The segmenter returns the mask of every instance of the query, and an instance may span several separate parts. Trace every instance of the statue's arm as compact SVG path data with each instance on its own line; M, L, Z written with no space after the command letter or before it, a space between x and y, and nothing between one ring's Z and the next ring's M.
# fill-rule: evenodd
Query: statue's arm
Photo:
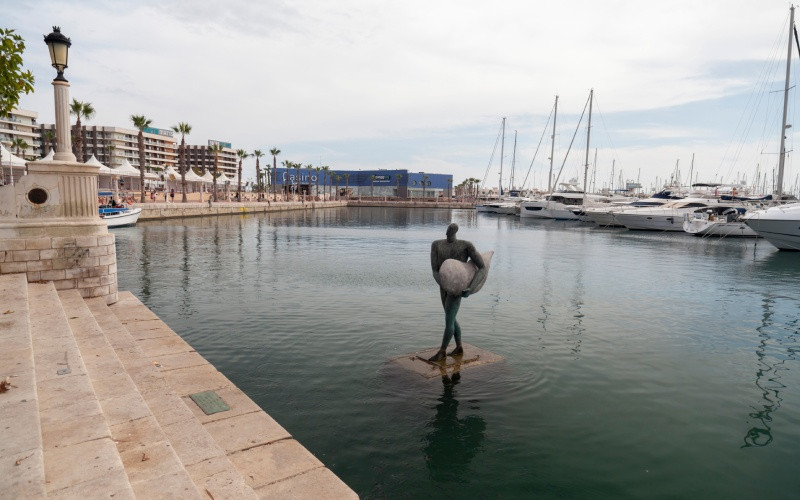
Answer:
M485 278L487 272L485 264L482 257L475 248L474 245L470 244L467 249L470 261L476 265L477 270L467 289L462 293L462 297L468 297L474 287Z
M435 281L441 286L439 274L439 269L441 264L439 261L438 254L436 246L436 242L434 242L431 247L431 263L432 273Z

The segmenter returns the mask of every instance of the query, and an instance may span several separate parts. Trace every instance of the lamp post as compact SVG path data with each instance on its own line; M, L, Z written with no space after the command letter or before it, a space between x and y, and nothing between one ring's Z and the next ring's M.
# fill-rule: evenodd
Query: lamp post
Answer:
M58 72L52 83L54 87L57 146L53 161L60 161L75 162L76 158L71 149L71 134L69 126L69 83L64 76L63 72L68 66L68 52L71 45L71 40L62 34L58 26L53 26L53 32L45 36L44 40L48 47L52 65Z

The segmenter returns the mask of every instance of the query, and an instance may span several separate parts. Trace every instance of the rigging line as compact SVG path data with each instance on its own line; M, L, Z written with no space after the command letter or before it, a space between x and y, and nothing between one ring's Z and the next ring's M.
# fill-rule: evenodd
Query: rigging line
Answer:
M481 184L485 185L492 162L497 149L497 146L499 142L502 131L502 123L498 133L487 167L484 177Z
M554 187L558 185L558 181L568 158L571 149L578 132L587 108L588 107L590 98L587 98L587 100L572 138L571 140L564 159L558 173L554 183ZM555 189L552 190L555 191Z
M760 84L753 88L736 126L733 137L726 148L721 159L717 169L718 174L730 152L733 147L730 170L736 165L744 147L744 141L749 134L753 124L755 115L758 113L759 105L764 98L766 93L765 89L768 84L767 77L776 71L774 68L780 57L780 49L785 31L785 28L788 24L788 13L781 29L777 34L770 52L771 56L767 58L761 69L760 74L757 80ZM738 137L739 142L737 147L732 146ZM743 127L740 134L740 127Z
M609 133L608 128L604 119L604 113L600 109L597 96L594 96L594 105L596 112L600 117L600 119L605 136L610 146L612 153L612 159L618 159L619 157L617 149ZM620 172L622 172L621 164L620 166Z
M554 104L549 115L546 123L543 129L542 135L536 149L521 187L524 191L526 185L533 165L537 156L551 118L553 114L555 108L555 104Z

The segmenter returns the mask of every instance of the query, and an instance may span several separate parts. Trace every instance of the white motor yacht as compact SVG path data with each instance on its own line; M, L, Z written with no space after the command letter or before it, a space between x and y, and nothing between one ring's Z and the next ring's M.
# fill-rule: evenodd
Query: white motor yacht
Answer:
M606 206L590 207L585 210L587 220L603 227L624 227L617 219L616 215L625 211L638 208L661 206L673 200L682 199L685 195L678 191L665 189L645 199L638 199L634 201L627 201L624 203L613 202Z
M780 250L789 250L800 251L800 202L785 205L772 207L767 209L748 212L744 217L744 222L751 228Z
M758 237L757 233L745 224L741 217L746 213L746 208L721 205L716 207L698 209L692 213L684 214L683 228L686 233L702 237L709 236L728 237Z
M634 230L671 231L683 232L684 214L694 212L697 208L713 207L719 205L719 200L712 198L700 198L688 197L680 200L674 200L657 207L645 207L631 209L615 214L616 221L629 229Z
M577 188L573 182L558 184L563 187L555 192L547 195L541 199L522 202L519 206L519 217L564 220L577 220L580 218L572 211L584 207L598 206L609 202L609 196L594 194L586 194Z

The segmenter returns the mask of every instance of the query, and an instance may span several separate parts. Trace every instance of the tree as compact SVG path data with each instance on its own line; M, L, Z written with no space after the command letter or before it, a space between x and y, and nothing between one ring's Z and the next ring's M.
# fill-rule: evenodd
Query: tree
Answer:
M24 159L24 154L25 150L29 147L28 143L23 139L18 137L14 137L10 142L10 147L15 149L15 154L20 157Z
M371 182L370 197L374 197L374 181L376 180L377 176L373 174L370 177Z
M447 180L448 184L448 199L451 199L453 195L452 190L453 179L452 178L448 178Z
M113 164L113 153L116 148L117 147L113 144L108 144L107 148L108 150L108 165L110 168Z
M349 181L350 173L341 174L343 178L344 177L346 185L345 191L344 193L346 198L349 198Z
M70 114L74 115L77 117L76 121L74 139L75 153L78 158L78 161L83 162L86 160L85 155L81 122L81 116L87 120L91 119L95 114L95 110L90 102L83 102L73 99L70 105Z
M316 173L316 179L315 183L316 185L315 190L315 194L318 198L319 196L319 186L320 172L322 169L322 167L315 167L314 170Z
M276 194L277 178L276 157L282 152L276 148L271 148L270 153L273 157L273 201L276 201Z
M327 190L326 189L326 185L330 183L328 182L329 174L329 170L330 170L329 166L322 166L321 168L324 173L323 184L323 191ZM330 198L330 196L327 197Z
M399 200L400 196L400 185L403 175L398 173L397 175L396 173L397 185L397 197Z
M254 150L252 154L256 159L256 177L257 187L256 185L257 199L262 201L262 186L263 188L260 166L260 157L264 156L264 153L260 150Z
M336 198L338 199L340 194L339 189L339 183L342 177L341 175L335 175L336 185Z
M302 166L302 164L298 162L291 163L295 169L296 174L294 175L296 176L295 183L295 193L299 198L300 194L300 170Z
M242 201L241 192L241 184L242 164L243 160L251 155L243 149L239 149L235 152L239 158L239 161L237 175L237 199L240 203Z
M34 77L30 70L24 70L22 57L25 47L24 39L12 29L0 29L0 68L0 116L6 116L18 105L20 93L28 94L34 91Z
M56 150L56 133L52 130L48 129L43 132L43 138L45 143L50 144L52 150ZM47 153L45 150L45 156Z
M181 134L181 141L179 153L179 171L181 176L182 198L183 203L187 203L186 182L185 176L188 170L185 155L185 135L190 134L192 129L191 125L185 122L179 122L178 124L171 127L174 132Z
M213 171L212 174L213 182L213 194L214 202L218 202L217 184L217 180L219 165L219 154L223 151L224 147L220 143L216 143L209 146L209 150L213 153L214 157Z
M130 119L135 127L139 130L138 135L139 164L140 174L140 203L145 203L145 185L144 181L145 171L145 153L143 133L143 129L150 127L152 120L148 119L143 115L131 115Z
M423 175L422 186L423 184L423 191L422 198L424 199L426 196L426 191L427 181L429 177L428 175Z

